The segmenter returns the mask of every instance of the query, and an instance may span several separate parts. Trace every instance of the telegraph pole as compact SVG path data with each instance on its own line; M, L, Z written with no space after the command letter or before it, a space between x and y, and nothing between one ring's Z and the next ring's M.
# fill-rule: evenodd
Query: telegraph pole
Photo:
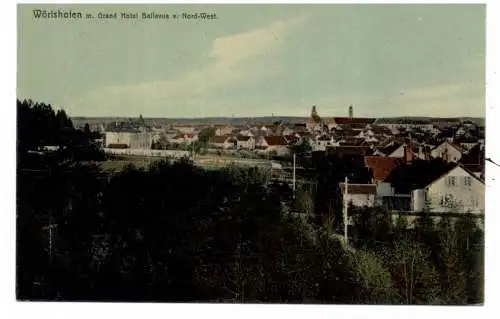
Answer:
M293 175L292 180L293 196L295 199L296 182L296 155L297 154L293 153Z
M52 250L53 242L52 223L52 210L49 210L49 223L48 227L49 237L49 264L51 267L52 263ZM48 172L49 174L49 178L52 179L52 170L50 167Z
M49 262L51 265L52 261L52 253L53 239L53 235L52 226L53 228L52 219L52 215L50 211L49 214L49 250Z
M348 179L346 175L345 180L344 199L344 207L343 211L344 223L344 237L346 245L348 245L348 202L347 198L348 192Z

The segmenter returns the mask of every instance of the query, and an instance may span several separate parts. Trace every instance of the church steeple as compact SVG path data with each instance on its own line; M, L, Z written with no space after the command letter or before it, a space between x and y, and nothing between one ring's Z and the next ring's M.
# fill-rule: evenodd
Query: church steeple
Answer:
M306 124L307 129L310 131L318 131L322 129L322 121L320 117L317 112L316 106L314 105L313 104L310 117Z
M320 122L321 120L317 112L316 106L314 105L313 104L311 112L310 121L315 122Z
M317 113L316 106L314 105L312 106L311 117L317 116Z

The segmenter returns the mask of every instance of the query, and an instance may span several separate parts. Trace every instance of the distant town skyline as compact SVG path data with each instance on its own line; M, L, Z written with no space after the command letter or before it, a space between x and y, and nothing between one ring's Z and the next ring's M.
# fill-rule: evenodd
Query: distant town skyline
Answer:
M308 117L313 104L317 106L319 115L324 117L347 116L349 104L354 106L354 116L375 117L422 116L435 117L485 117L485 4L441 5L344 5L336 4L314 5L86 5L18 5L18 99L28 98L65 109L70 116L101 117L124 117L175 118L286 116ZM63 19L35 19L33 9L61 9L86 12L156 12L161 13L204 12L217 14L217 20L135 20L67 21Z

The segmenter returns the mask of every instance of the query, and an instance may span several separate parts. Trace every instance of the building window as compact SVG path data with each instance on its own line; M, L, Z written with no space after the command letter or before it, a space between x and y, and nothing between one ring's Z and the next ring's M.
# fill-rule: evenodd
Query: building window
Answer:
M456 184L456 177L454 176L451 176L447 177L447 178L446 182L449 187L454 187Z
M448 206L448 205L453 203L454 201L454 199L452 195L450 194L442 194L440 200L440 205L443 206Z
M464 185L467 186L471 186L472 182L472 178L470 176L466 176L465 178L464 176Z

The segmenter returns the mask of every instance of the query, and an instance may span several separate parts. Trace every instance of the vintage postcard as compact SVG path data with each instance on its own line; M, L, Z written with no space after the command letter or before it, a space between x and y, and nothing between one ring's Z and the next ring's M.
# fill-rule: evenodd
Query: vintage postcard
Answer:
M18 4L17 151L17 256L16 295L18 301L73 301L397 305L483 305L484 296L485 143L485 5L305 4Z

